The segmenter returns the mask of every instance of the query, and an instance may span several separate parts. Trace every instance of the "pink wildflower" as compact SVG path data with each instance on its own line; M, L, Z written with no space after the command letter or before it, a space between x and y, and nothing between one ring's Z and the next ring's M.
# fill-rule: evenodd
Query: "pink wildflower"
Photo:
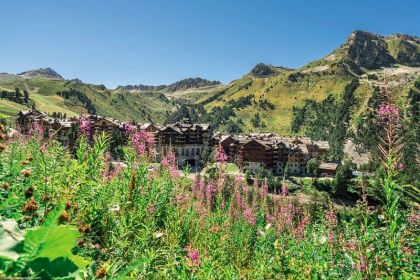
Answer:
M411 225L415 226L419 224L420 220L420 212L416 213L411 213L411 214L407 216L407 220Z
M216 148L215 153L215 161L219 163L223 163L227 162L228 158L223 149L221 145L220 145Z
M185 261L186 259L187 264L190 268L191 269L195 269L201 266L201 261L199 257L199 253L198 249L192 248L189 246L187 246L183 249L187 252L187 256L185 256Z
M256 223L256 219L253 213L251 208L246 208L248 209L245 209L243 213L244 217L248 224L253 225L257 224Z
M211 205L213 198L214 195L216 190L214 185L211 183L210 182L207 186L206 195L206 199L208 206L212 206Z
M264 182L260 190L260 195L263 196L267 194L268 192L268 187L267 180L264 180Z
M79 127L82 134L88 139L90 139L92 135L92 129L91 122L86 116L82 115L81 115L79 119Z
M136 130L136 126L129 122L125 123L123 125L125 132L125 133L127 137L133 134Z
M38 139L38 140L42 140L44 136L44 130L42 126L40 125L38 121L34 121L31 126L29 130L29 134Z
M180 172L177 169L175 156L172 151L169 151L166 156L162 159L161 163L163 168L169 170L170 174L173 178L177 178L180 176Z
M386 122L399 122L400 118L400 112L399 108L392 106L394 105L388 104L381 104L378 111L378 115L381 121Z
M259 188L259 184L257 178L254 178L253 185L255 189L258 189Z
M299 223L297 226L296 231L296 236L298 239L302 239L303 237L305 228L309 225L310 221L310 219L308 215L306 213L303 218Z
M336 215L333 210L332 205L327 212L326 215L327 224L329 231L329 244L332 245L335 239L334 230L337 224L337 219Z
M274 216L273 216L268 213L266 215L266 222L272 224L273 224L275 220Z
M131 140L132 141L134 148L135 148L138 155L143 155L147 150L147 144L148 142L147 135L144 131L140 131L133 134L132 133Z

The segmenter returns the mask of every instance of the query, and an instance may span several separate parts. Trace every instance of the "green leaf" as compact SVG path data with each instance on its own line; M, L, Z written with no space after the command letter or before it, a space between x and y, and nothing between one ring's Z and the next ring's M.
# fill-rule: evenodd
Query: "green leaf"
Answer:
M79 234L76 228L66 225L64 226L44 227L28 230L25 236L24 248L24 252L33 258L40 258L45 257L52 261L60 257L68 257L72 255L71 250L75 245Z
M48 227L49 226L57 225L60 216L64 211L64 206L62 205L57 205L59 206L55 206L51 212L48 215L43 224L43 225Z
M23 238L23 233L19 229L16 221L10 219L5 221L1 222L0 226L0 258L16 261L19 257L19 247Z

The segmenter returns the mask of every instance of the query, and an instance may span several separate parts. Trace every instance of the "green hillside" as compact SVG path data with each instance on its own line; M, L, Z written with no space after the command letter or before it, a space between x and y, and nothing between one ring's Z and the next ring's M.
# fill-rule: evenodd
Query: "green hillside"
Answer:
M326 56L295 70L267 65L259 64L247 74L227 85L223 91L217 90L213 91L213 98L189 96L190 100L195 100L194 104L202 104L209 113L216 107L222 108L230 101L252 95L253 99L252 104L240 109L235 109L235 116L229 118L233 121L243 123L242 127L244 131L269 131L284 134L290 134L293 115L293 107L302 107L305 100L321 101L331 94L337 97L342 93L345 86L355 78L360 79L360 84L355 92L357 103L352 114L354 120L366 107L367 101L372 94L375 87L383 85L385 78L389 83L391 91L398 101L403 103L409 90L420 75L420 49L419 38L406 35L393 35L385 37L362 31L355 31L349 37L344 44ZM262 125L255 126L256 114ZM221 124L220 128L225 129L224 124ZM269 103L271 106L262 106Z
M109 90L103 86L99 85L86 84L78 80L66 80L59 78L49 76L44 74L38 75L32 71L32 76L12 75L4 74L0 75L0 90L13 91L17 88L22 92L25 90L28 91L31 103L26 106L9 100L1 99L0 107L0 111L9 116L15 116L19 110L28 109L33 103L37 109L48 113L57 112L65 113L68 117L88 112L87 104L91 104L90 106L94 109L96 114L126 120L163 122L167 114L175 108L173 103L163 95L158 93L154 94L148 93L134 93L122 90L116 91ZM57 93L62 92L74 92L75 96L65 98Z
M66 80L50 68L27 71L17 75L0 74L0 90L12 91L16 88L29 92L30 104L35 104L36 108L48 113L61 112L69 116L90 112L123 120L150 121L160 124L166 121L177 121L186 110L198 110L190 114L197 116L195 121L204 121L212 123L219 130L231 131L232 126L244 132L255 131L267 131L290 135L294 108L302 108L307 100L322 101L330 94L336 97L340 96L345 88L354 78L358 78L360 83L355 91L356 103L352 110L352 121L366 109L367 102L375 87L383 85L387 81L394 96L403 106L409 90L420 75L420 38L412 36L397 34L389 36L382 36L362 31L354 31L343 44L324 57L309 63L296 70L259 63L248 74L226 85L201 78L189 78L167 85L156 86L140 85L119 86L116 90L108 89L104 86L84 83L79 80ZM1 99L0 112L12 116L26 106ZM242 103L249 98L250 102Z

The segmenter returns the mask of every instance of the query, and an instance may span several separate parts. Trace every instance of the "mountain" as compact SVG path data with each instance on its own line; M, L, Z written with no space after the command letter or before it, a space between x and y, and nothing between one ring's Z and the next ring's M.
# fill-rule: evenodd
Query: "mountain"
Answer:
M162 94L146 92L140 94L122 90L111 90L102 85L95 85L82 82L78 79L66 80L58 77L56 71L43 69L41 70L31 70L18 75L8 74L0 74L0 97L2 97L0 103L0 113L12 117L16 117L18 110L27 110L34 105L38 109L48 113L59 112L67 115L68 117L78 115L82 113L92 113L115 118L122 120L133 120L143 122L148 122L163 123L172 110L176 109L176 105ZM19 90L22 96L24 91L29 92L29 102L25 103L23 99L15 100L15 89ZM8 99L3 97L8 95Z
M27 77L34 77L38 76L55 78L62 79L63 79L63 77L51 68L38 68L40 69L31 70L20 73L18 76Z
M265 64L263 63L259 63L251 70L249 74L254 76L255 77L266 77L278 74L283 72L284 71L290 71L293 69L282 67L277 67L270 65Z
M233 123L240 125L243 131L271 131L290 135L292 128L293 114L296 108L302 108L307 100L319 102L331 95L337 99L343 92L345 87L355 78L361 80L354 93L358 102L352 112L352 120L356 119L366 108L369 99L377 86L383 85L385 78L389 83L390 89L399 102L403 102L415 81L420 75L419 59L420 51L419 37L398 34L384 36L362 31L353 31L343 44L324 57L309 63L297 69L282 68L264 64L258 64L249 73L227 85L223 90L219 88L206 98L196 98L195 104L204 106L205 110L212 115L216 112L228 112L233 103L245 98L252 98L248 105L233 109L233 113L229 113L229 117L219 121L220 130L229 130Z
M147 85L140 84L138 85L131 85L119 86L115 89L118 90L120 90L125 91L123 90L130 91L159 91L164 89L168 86L164 85L155 86Z
M260 63L243 76L225 85L217 81L212 81L201 78L189 78L167 85L154 86L140 85L119 86L115 91L102 86L84 83L79 80L65 80L51 68L27 71L18 75L0 74L0 90L12 91L16 88L28 91L30 100L40 109L49 112L59 111L75 115L93 108L99 114L124 120L129 119L162 123L167 120L175 120L187 108L198 111L191 114L213 123L218 129L228 131L233 127L245 132L254 131L268 131L286 134L291 134L296 110L302 109L309 99L313 102L320 102L331 96L337 99L343 94L345 88L356 78L360 81L354 89L356 103L351 112L351 125L355 125L355 121L369 106L368 101L377 86L383 85L386 79L396 101L403 105L406 101L408 93L420 75L420 37L400 34L384 36L362 31L353 31L342 45L325 56L296 69L291 69ZM0 113L13 116L24 105L3 98L0 107Z
M173 92L183 90L193 89L212 86L220 85L222 83L218 81L212 81L205 79L197 77L195 78L189 78L181 80L169 85L166 90L168 92Z
M222 84L218 81L212 81L197 77L195 78L189 78L178 81L173 83L169 85L164 85L154 86L146 85L138 84L140 85L135 85L117 86L117 90L140 91L161 91L171 93L178 91L180 91L192 89L196 89L205 87L209 87Z

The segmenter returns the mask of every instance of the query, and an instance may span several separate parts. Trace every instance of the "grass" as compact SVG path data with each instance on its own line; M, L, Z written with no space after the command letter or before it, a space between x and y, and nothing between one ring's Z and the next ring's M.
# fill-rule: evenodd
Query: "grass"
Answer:
M68 117L86 113L86 110L81 102L75 98L65 99L57 95L57 92L70 89L77 90L84 93L92 102L96 109L98 114L123 120L132 120L142 122L148 122L163 123L170 111L175 109L175 106L165 98L161 98L160 93L141 93L115 92L105 89L100 86L82 83L75 81L68 81L44 77L39 77L25 78L13 75L0 76L0 89L11 90L18 88L22 91L27 90L37 109L47 113L58 112L65 113ZM18 111L26 108L6 101L4 104L0 104L0 109L8 116L15 117Z
M0 277L28 277L46 279L79 275L89 279L107 278L112 279L352 279L415 279L418 274L418 226L407 221L416 215L415 208L401 209L397 200L387 199L390 204L378 205L376 210L368 209L366 198L362 197L358 205L345 213L339 214L328 204L324 204L318 197L316 204L301 204L292 196L272 196L265 193L264 186L251 186L218 170L215 178L191 180L174 172L174 162L170 156L157 170L151 170L147 154L140 154L130 145L124 149L126 168L116 167L106 154L110 140L102 134L89 146L83 137L79 139L75 158L55 141L45 142L35 136L3 142L0 154L0 225L0 243L17 245L0 249ZM388 178L399 178L397 173L378 178L383 192L392 185L393 196L399 195L397 182ZM234 171L237 167L229 165L227 170ZM309 179L306 188L313 188ZM22 239L12 239L17 233Z
M2 99L0 99L0 113L1 113L5 116L9 117L13 116L15 117L19 111L29 110L29 108L25 106L8 100Z

